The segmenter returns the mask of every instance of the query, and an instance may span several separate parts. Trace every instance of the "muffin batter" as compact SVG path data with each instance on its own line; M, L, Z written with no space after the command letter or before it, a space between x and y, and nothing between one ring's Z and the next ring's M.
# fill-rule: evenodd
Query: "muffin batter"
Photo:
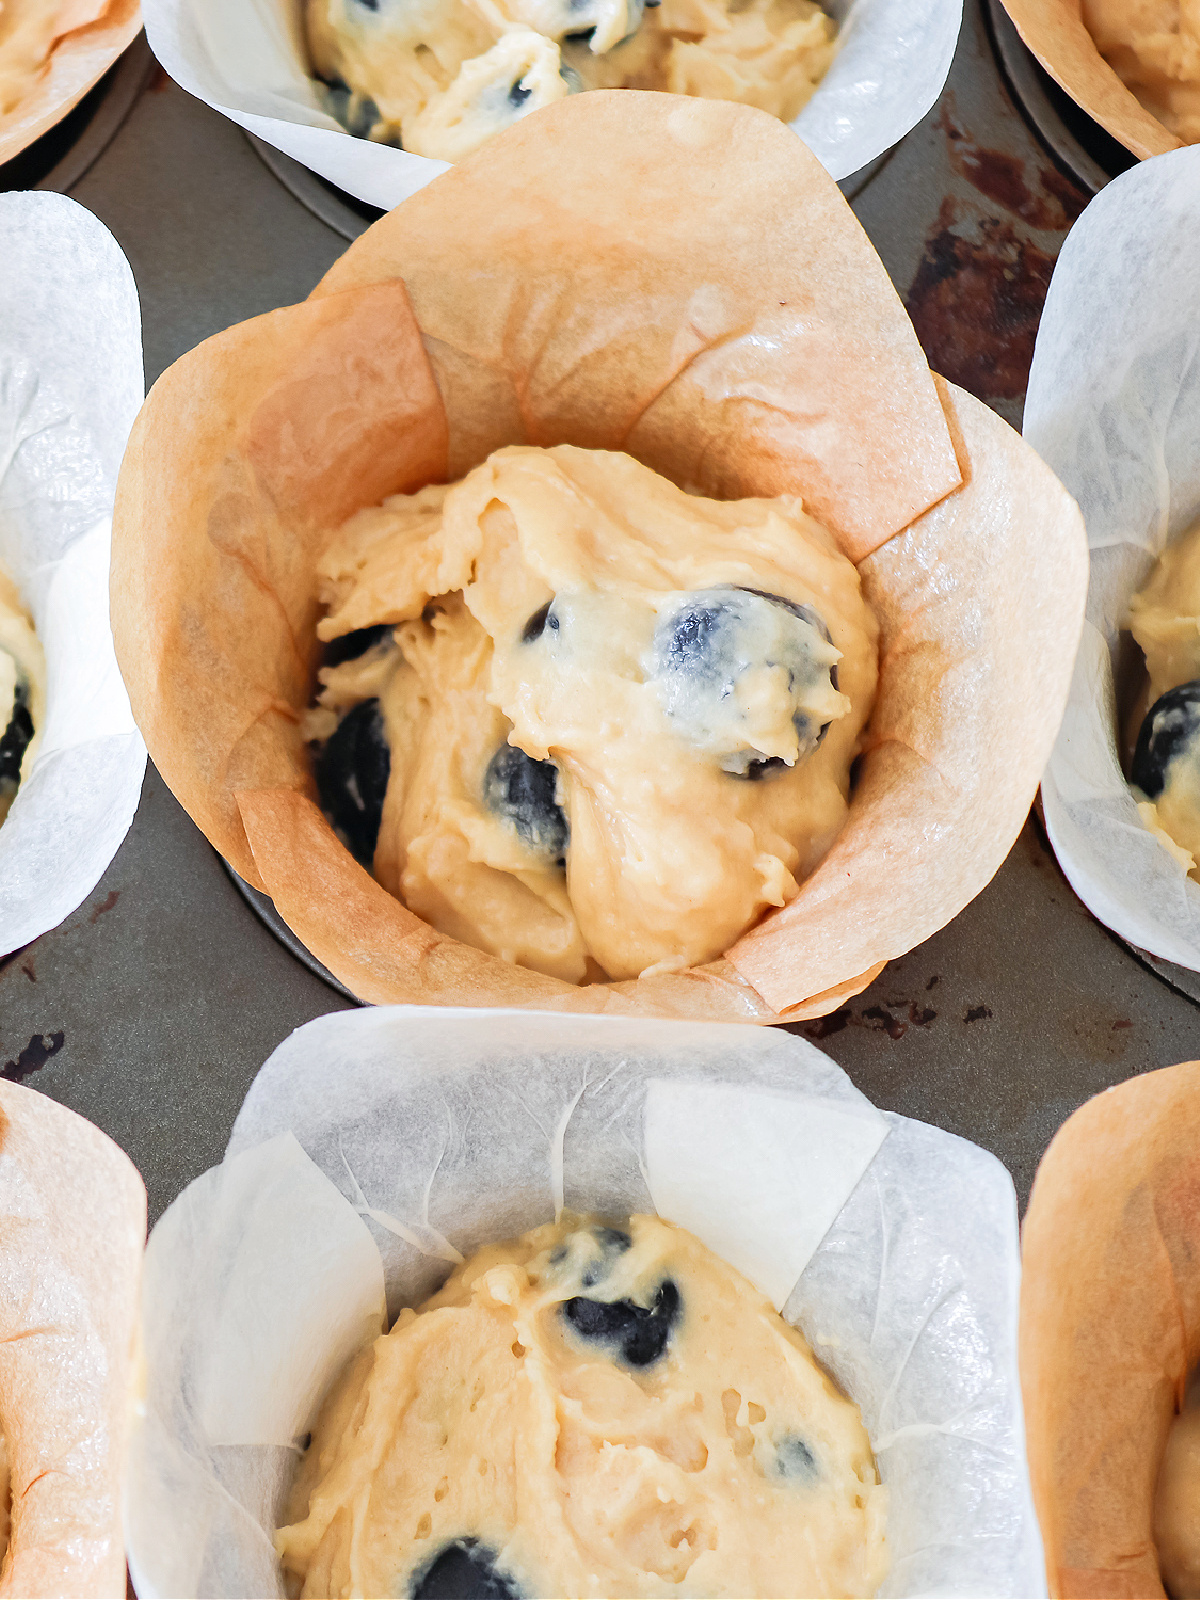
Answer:
M57 5L51 0L3 0L0 4L0 116L8 114L29 94L46 68L52 49L60 38L97 20L107 8L108 0L62 0Z
M276 1540L286 1573L302 1580L304 1596L460 1593L446 1582L468 1564L490 1577L493 1595L618 1595L859 1596L873 1594L885 1574L884 1497L858 1410L821 1372L803 1340L753 1287L685 1232L653 1216L635 1216L622 1228L574 1217L477 1252L419 1311L404 1310L392 1329L354 1360L325 1403Z
M308 0L305 19L313 71L327 86L327 107L352 134L399 145L412 153L449 161L461 160L490 136L551 101L581 89L632 87L739 101L791 121L808 100L833 58L836 26L813 0L624 0L375 0Z
M317 630L331 645L307 736L323 743L316 768L322 803L349 846L387 888L442 933L571 982L696 965L719 955L766 909L789 901L838 835L847 813L850 769L875 691L877 630L853 565L795 497L722 503L686 494L627 456L565 447L503 449L453 487L434 486L358 514L335 535L318 568L328 613Z
M1191 0L1083 0L1083 19L1099 51L1146 110L1186 144L1200 140L1200 12Z
M1154 1533L1163 1584L1174 1600L1200 1600L1200 1409L1195 1376L1191 1379L1183 1410L1174 1419L1159 1472L1154 1509Z
M20 783L32 769L44 720L46 670L43 650L14 584L0 568L0 758L0 823L6 818Z

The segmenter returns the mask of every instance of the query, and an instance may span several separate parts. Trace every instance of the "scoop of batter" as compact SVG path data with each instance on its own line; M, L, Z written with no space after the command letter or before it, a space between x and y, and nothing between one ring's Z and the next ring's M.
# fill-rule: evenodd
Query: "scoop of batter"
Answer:
M814 0L372 0L307 0L306 25L313 70L326 85L328 108L351 133L452 162L531 111L579 88L635 87L737 101L792 120L804 105L832 61L837 27Z
M322 743L316 771L323 805L349 846L387 888L442 933L571 982L700 964L719 955L766 909L789 901L839 833L848 809L849 774L875 690L877 629L852 564L795 498L718 502L687 494L625 455L565 447L503 449L453 487L435 486L359 514L335 535L318 568L328 613L317 630L335 648L307 732Z
M21 781L31 771L37 752L41 729L44 724L46 668L42 648L14 584L0 568L0 823L7 815Z
M1165 549L1145 586L1130 602L1129 627L1145 655L1149 683L1144 703L1150 706L1140 721L1130 772L1143 822L1187 872L1200 878L1195 864L1200 858L1200 530L1197 526Z
M1146 109L1185 143L1200 141L1200 12L1191 0L1083 0L1083 19L1099 51Z
M393 1329L354 1360L324 1405L275 1542L286 1570L309 1596L460 1593L472 1567L494 1595L639 1596L643 1595L856 1596L873 1594L885 1574L884 1497L857 1407L834 1388L801 1338L754 1288L687 1233L651 1215L617 1226L574 1217L477 1252L419 1311L403 1310Z

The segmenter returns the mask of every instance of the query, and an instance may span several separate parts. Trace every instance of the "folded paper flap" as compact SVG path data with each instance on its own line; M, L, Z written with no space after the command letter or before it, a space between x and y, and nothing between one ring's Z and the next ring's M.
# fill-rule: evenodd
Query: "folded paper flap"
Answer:
M405 279L436 366L445 349L453 477L502 444L570 442L629 451L674 480L720 497L793 491L838 532L852 556L865 554L956 486L960 476L925 358L885 270L836 186L817 160L774 118L744 106L627 91L598 91L559 102L511 128L364 234L328 272L316 295L396 277Z
M9 1453L13 1487L12 1555L0 1594L122 1594L124 1567L120 1506L142 1246L145 1235L145 1191L135 1170L122 1152L93 1125L34 1091L0 1082L0 1423Z
M1142 160L1180 147L1181 141L1140 104L1099 52L1081 17L1080 0L1003 0L1006 8L1022 39L1048 73L1091 117Z
M213 842L250 881L255 881L232 789L282 783L312 790L310 765L298 718L310 696L317 658L315 560L327 532L361 502L408 490L445 474L445 419L403 285L390 282L360 293L278 310L216 336L163 374L139 416L118 482L112 576L116 648L139 725L149 739L164 777Z
M57 39L47 67L28 94L7 115L0 117L0 164L9 161L68 114L130 44L141 29L140 0L111 0L96 20Z
M861 1381L869 1425L892 1461L888 1536L894 1562L887 1593L1036 1594L1038 1548L1024 1481L1013 1345L1016 1272L1015 1206L999 1164L951 1135L879 1114L813 1046L778 1031L608 1018L404 1007L336 1013L296 1031L257 1076L233 1130L225 1164L191 1186L158 1225L147 1256L146 1339L151 1385L130 1479L130 1561L148 1593L177 1592L189 1573L220 1573L220 1582L182 1592L242 1593L272 1527L270 1505L293 1464L270 1450L234 1458L207 1438L191 1375L203 1369L206 1410L244 1389L244 1370L266 1371L285 1324L263 1302L263 1315L244 1314L260 1297L253 1257L264 1251L264 1280L291 1294L280 1239L302 1256L300 1293L316 1303L312 1229L299 1230L273 1177L261 1206L244 1177L251 1168L294 1139L342 1198L348 1226L362 1217L383 1259L390 1311L421 1300L445 1278L451 1248L461 1254L551 1219L558 1204L614 1216L649 1209L663 1186L684 1206L683 1225L726 1224L703 1185L715 1155L717 1189L742 1175L754 1202L725 1245L735 1268L765 1263L781 1278L799 1261L795 1233L819 1242L788 1305L824 1361L840 1362ZM236 1475L253 1460L265 1527L246 1514ZM766 1128L787 1130L770 1142L776 1186L754 1182ZM823 1238L809 1206L833 1208L832 1194L844 1197ZM289 1338L288 1371L316 1370ZM188 1479L174 1464L181 1443L201 1476ZM199 1500L214 1517L198 1524L189 1511ZM245 1290L241 1308L215 1281Z
M967 478L963 487L860 565L866 596L881 624L879 688L848 821L829 853L791 903L742 937L726 957L779 1009L836 983L842 973L900 954L944 925L990 881L1023 824L1059 725L1081 629L1087 578L1087 554L1082 517L1062 485L1012 430L985 406L938 379Z
M1200 1063L1190 1062L1135 1078L1087 1102L1058 1132L1039 1168L1025 1221L1021 1329L1021 1358L1031 1474L1052 1573L1061 1572L1061 1593L1083 1593L1080 1574L1137 1572L1144 1587L1097 1589L1096 1593L1161 1594L1152 1535L1153 1496L1162 1450L1187 1372L1200 1360L1200 1267L1195 1248L1195 1200L1200 1181Z

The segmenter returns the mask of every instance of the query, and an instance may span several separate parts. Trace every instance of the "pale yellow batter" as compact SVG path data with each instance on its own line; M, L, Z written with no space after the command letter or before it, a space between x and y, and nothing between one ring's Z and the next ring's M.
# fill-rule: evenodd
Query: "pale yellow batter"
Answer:
M33 628L32 622L10 577L0 568L0 823L6 818L21 781L29 775L36 757L45 716L46 668L43 650ZM32 738L27 740L30 720L32 724Z
M1083 19L1101 54L1146 109L1185 143L1200 141L1200 4L1195 0L1083 0Z
M0 0L0 117L13 111L35 86L45 70L55 43L67 34L97 20L107 8L108 0Z
M1163 1584L1173 1600L1200 1600L1200 1409L1194 1376L1182 1410L1174 1419L1159 1472L1154 1509L1154 1533Z
M355 0L308 0L305 16L313 70L330 86L329 107L351 132L429 157L457 162L491 135L540 107L579 89L632 87L738 101L791 121L806 103L833 59L837 26L814 0L663 0L643 5L643 0L379 0L374 8Z
M565 447L503 449L453 487L433 487L358 514L335 535L318 569L328 613L318 632L330 641L375 624L398 625L362 656L321 671L320 706L309 715L308 737L326 740L347 710L377 700L391 760L372 868L380 882L438 930L505 958L573 982L695 965L719 956L764 910L790 901L839 833L847 814L850 770L876 689L877 625L862 597L856 569L796 498L718 502L687 494L625 455Z
M286 1574L302 1579L304 1596L417 1595L435 1562L460 1540L511 1594L534 1596L863 1596L873 1594L885 1575L885 1498L857 1407L834 1388L802 1339L749 1283L687 1233L651 1215L617 1226L574 1217L477 1252L420 1311L404 1310L392 1330L356 1358L325 1404L276 1541Z

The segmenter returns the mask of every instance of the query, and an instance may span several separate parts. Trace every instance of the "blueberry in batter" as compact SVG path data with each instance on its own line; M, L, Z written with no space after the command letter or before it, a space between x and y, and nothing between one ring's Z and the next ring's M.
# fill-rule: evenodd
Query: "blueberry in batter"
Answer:
M1181 761L1196 762L1200 755L1200 678L1174 687L1161 696L1150 709L1141 725L1133 759L1131 775L1134 782L1150 800L1156 800L1162 792L1174 764Z
M661 1357L667 1345L673 1325L680 1313L680 1294L676 1284L668 1278L658 1286L651 1305L644 1307L628 1299L608 1302L575 1296L563 1304L563 1317L580 1337L613 1349L622 1361L636 1367L647 1366Z
M343 718L319 755L316 765L316 779L321 805L357 860L370 868L380 830L390 768L390 755L377 698L361 702Z
M495 1567L496 1554L472 1539L460 1539L451 1544L436 1558L411 1590L412 1600L519 1600L519 1591L507 1582Z
M535 760L518 747L506 744L500 747L490 762L484 777L484 800L490 810L513 825L522 839L536 855L559 866L564 864L569 832L564 814L556 799L558 774L553 762Z

